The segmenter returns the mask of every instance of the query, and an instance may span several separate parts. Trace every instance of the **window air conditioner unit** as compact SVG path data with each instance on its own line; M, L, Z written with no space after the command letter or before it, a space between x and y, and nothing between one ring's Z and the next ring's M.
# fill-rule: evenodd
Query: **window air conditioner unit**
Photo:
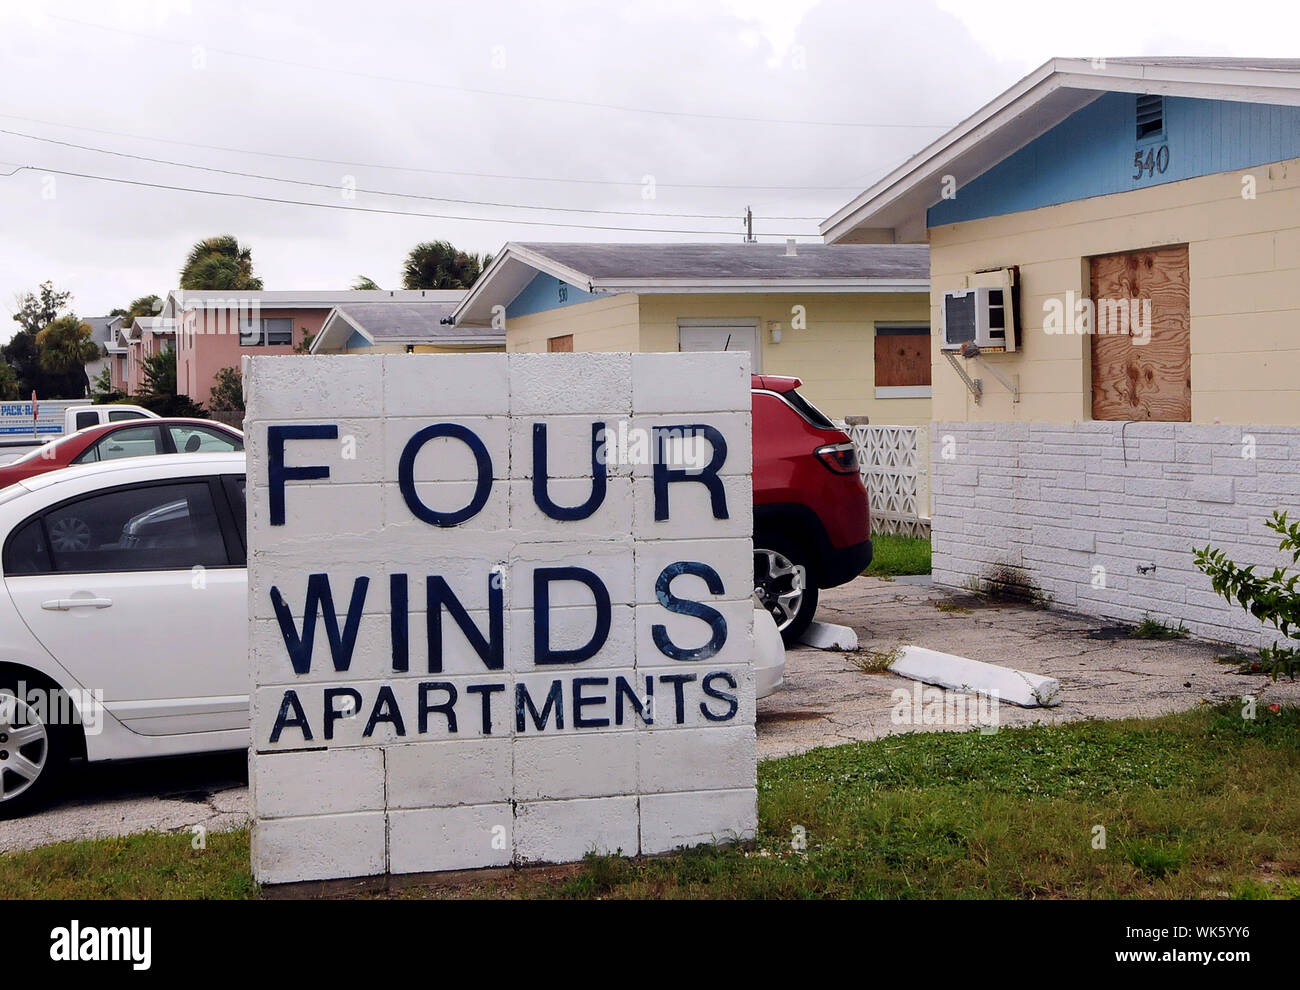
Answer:
M981 286L945 292L943 302L942 350L960 350L964 344L972 343L986 351L1016 351L1014 317L1010 293L1002 288Z

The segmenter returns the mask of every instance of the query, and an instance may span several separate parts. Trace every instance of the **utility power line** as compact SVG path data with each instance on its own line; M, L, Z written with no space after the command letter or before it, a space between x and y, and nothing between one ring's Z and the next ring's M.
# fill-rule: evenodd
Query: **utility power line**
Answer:
M642 181L507 174L477 171L434 169L423 167L320 158L261 150L182 141L145 134L109 130L11 114L0 113L0 118L111 136L206 150L346 167L499 180L638 187L642 185ZM800 184L794 185L761 185L655 182L659 188L691 189L731 189L747 191L810 191L859 192L863 186L859 183L833 186Z
M339 183L326 183L226 169L192 163L174 161L91 146L0 128L0 134L121 158L224 175L337 191L343 188ZM718 215L599 209L547 206L464 199L354 187L350 187L353 192L374 195L495 208L533 210L551 212L709 220L726 220L734 218L730 214ZM822 217L802 216L767 216L767 220L819 222Z
M413 211L312 202L223 190L204 189L43 167L34 165L23 165L10 174L26 171L163 190L330 210L457 221L563 228L642 233L735 236L736 230L727 231L605 225L507 218L492 218L426 213ZM816 233L770 233L772 237L812 237Z

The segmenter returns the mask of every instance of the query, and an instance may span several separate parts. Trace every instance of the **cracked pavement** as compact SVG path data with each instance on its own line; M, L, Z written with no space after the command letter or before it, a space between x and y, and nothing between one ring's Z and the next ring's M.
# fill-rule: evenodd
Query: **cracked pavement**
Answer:
M931 586L929 579L860 578L848 585L823 592L817 619L852 627L858 633L860 650L886 653L898 646L915 645L1057 678L1062 684L1063 704L1052 708L1025 709L1003 703L998 708L999 726L1152 716L1193 708L1204 700L1215 702L1252 696L1258 705L1282 702L1300 705L1300 681L1273 683L1267 674L1236 674L1236 667L1216 662L1216 657L1238 652L1232 647L1191 639L1151 640L1129 638L1109 620L1018 604L988 602L964 592ZM888 673L865 673L852 664L853 654L802 647L787 652L784 688L758 703L758 752L761 759L912 731L964 730L967 726L895 725L891 719L894 689L912 690L913 681Z
M1272 683L1266 674L1240 675L1214 658L1234 651L1230 647L1189 639L1157 641L1132 639L1117 633L1109 622L1074 614L1013 604L989 604L962 592L932 587L927 579L862 579L823 593L818 619L854 627L862 650L886 652L899 645L918 645L1058 678L1063 686L1063 704L1051 709L1023 709L1004 703L998 709L999 726L1157 715L1192 708L1203 700L1219 701L1251 695L1262 705L1280 701L1300 705L1300 681ZM247 761L243 752L74 768L63 797L50 807L26 818L0 822L0 853L49 843L151 831L187 832L200 825L210 832L239 827L248 819ZM760 759L905 732L965 728L939 725L895 725L891 720L894 689L912 690L913 682L897 675L864 673L852 664L853 654L802 647L788 652L784 688L758 703L758 752Z
M31 848L59 841L110 837L142 832L192 832L197 825L212 833L237 828L248 822L247 753L237 752L144 761L73 766L62 795L41 811L20 819L0 820L0 852Z

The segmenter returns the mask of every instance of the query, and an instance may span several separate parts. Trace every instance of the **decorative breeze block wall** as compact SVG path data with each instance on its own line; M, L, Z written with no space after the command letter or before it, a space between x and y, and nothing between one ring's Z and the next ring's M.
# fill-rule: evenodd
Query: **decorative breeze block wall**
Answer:
M1195 568L1193 550L1209 544L1225 550L1238 564L1258 563L1262 572L1291 562L1277 551L1278 536L1263 526L1274 510L1300 510L1300 427L1098 422L1068 424L938 422L932 428L933 572L935 583L961 587L1003 564L1033 583L1057 605L1132 623L1147 614L1166 622L1183 622L1195 636L1248 646L1272 645L1281 635L1214 593L1207 577Z
M254 359L246 381L252 703L253 870L261 883L576 860L590 851L652 854L686 845L752 837L756 826L752 573L751 404L747 354L571 354L328 356Z

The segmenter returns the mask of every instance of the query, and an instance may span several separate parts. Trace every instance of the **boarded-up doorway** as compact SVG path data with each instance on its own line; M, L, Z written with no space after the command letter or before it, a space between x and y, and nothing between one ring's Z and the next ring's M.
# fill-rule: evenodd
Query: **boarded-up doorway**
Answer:
M1180 245L1090 258L1090 292L1095 308L1091 345L1092 411L1093 420L1191 421L1189 267L1187 245Z
M553 353L568 353L573 352L573 334L564 335L548 338L547 345L548 352Z

